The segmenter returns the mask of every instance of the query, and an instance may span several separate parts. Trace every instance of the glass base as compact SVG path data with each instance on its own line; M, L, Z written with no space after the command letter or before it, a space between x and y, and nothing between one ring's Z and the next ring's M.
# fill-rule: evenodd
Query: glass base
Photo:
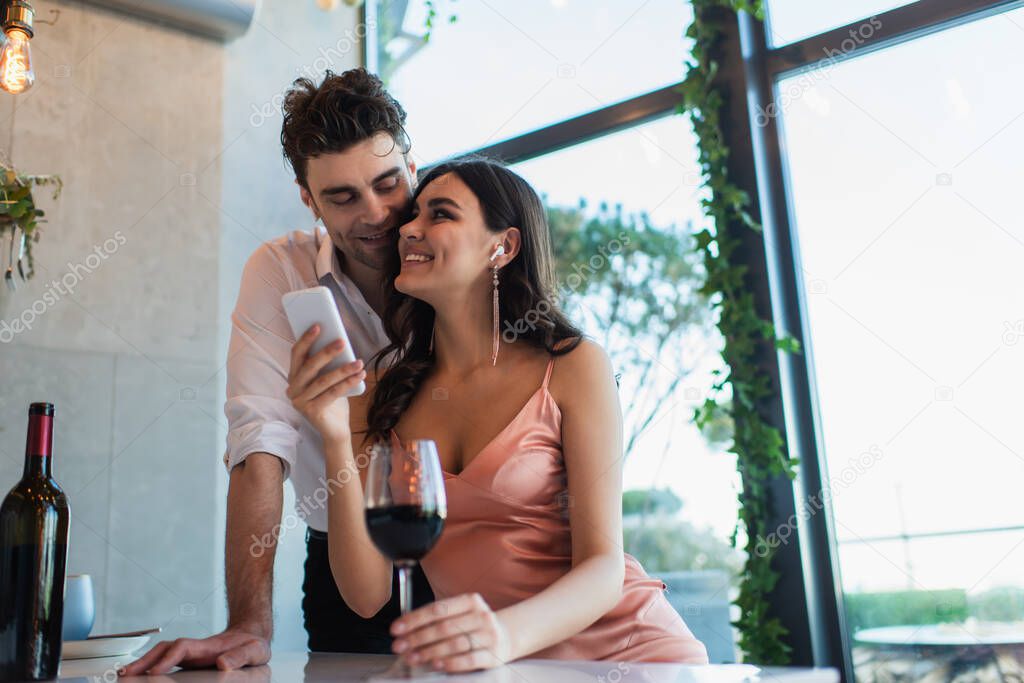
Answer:
M407 680L413 679L422 680L440 678L446 675L443 671L438 671L427 666L419 665L409 665L400 659L396 659L386 670L370 674L365 680L370 681L384 681Z

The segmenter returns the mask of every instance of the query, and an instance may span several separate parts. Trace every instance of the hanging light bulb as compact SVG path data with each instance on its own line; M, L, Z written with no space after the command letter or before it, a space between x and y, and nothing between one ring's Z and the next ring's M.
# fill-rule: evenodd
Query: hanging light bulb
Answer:
M0 88L14 94L23 92L31 87L34 82L30 43L33 33L32 27L34 12L30 4L25 0L9 0L3 9L2 28L7 38L0 52Z

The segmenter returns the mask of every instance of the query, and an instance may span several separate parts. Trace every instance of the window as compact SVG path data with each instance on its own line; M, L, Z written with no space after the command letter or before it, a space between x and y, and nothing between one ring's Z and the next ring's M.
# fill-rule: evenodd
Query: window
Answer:
M408 125L416 157L421 163L480 147L680 81L686 49L682 34L691 16L688 3L671 0L643 0L583 2L576 0L535 0L519 3L469 2L437 2L438 13L429 42L422 41L428 11L424 1L383 0L375 5L378 47L369 62L387 81L389 89L410 113Z
M823 72L780 81L778 91L791 94L782 114L791 211L797 237L828 477L831 485L839 564L858 680L880 680L913 665L918 675L950 679L958 666L992 668L1000 652L975 648L991 638L1014 638L1015 622L1024 621L1024 515L1015 504L1024 478L1024 440L1012 380L1024 373L1021 262L1024 250L1017 185L1021 176L1020 149L1024 148L1024 93L1016 87L1024 62L1017 50L1024 28L1024 10L980 20L843 62ZM928 649L924 644L939 638L951 646ZM966 655L952 646L975 647Z
M685 513L701 526L711 527L720 538L727 538L736 523L736 497L722 494L735 491L736 463L719 448L712 447L690 422L690 416L713 381L710 371L720 367L719 340L708 310L692 310L687 328L671 338L679 342L658 351L656 338L640 330L627 333L628 324L608 333L608 313L600 301L583 296L573 318L587 325L587 332L607 344L613 356L627 353L622 346L635 346L639 360L651 360L649 397L637 383L640 374L620 378L627 437L637 434L632 452L628 452L624 473L626 489L670 488L683 502ZM546 206L572 210L584 204L583 214L589 217L622 213L625 225L643 225L640 214L647 213L650 227L677 238L679 245L692 250L688 237L696 224L704 223L698 200L702 193L691 132L685 118L670 116L657 121L518 164L514 168L544 195ZM671 258L693 272L692 285L702 277L700 265L675 253ZM697 293L688 289L680 293L679 303L696 301ZM680 280L662 283L677 289L685 286ZM678 379L677 386L666 394L664 389ZM663 284L647 281L647 287Z
M703 194L692 133L685 118L671 116L521 163L514 168L545 196L560 273L582 272L579 266L599 265L581 286L563 286L564 302L569 315L606 348L618 373L625 431L624 496L624 549L669 586L668 597L717 662L735 661L729 602L743 556L726 541L736 526L738 478L735 458L727 452L729 430L702 434L691 418L714 380L713 371L721 368L721 340L711 318L711 307L697 294L704 272L692 251L693 226L704 223L699 201ZM623 235L638 248L627 258L592 261L574 256L572 233L581 230L592 240L603 234L613 235L609 247ZM580 217L583 221L565 221L566 214Z

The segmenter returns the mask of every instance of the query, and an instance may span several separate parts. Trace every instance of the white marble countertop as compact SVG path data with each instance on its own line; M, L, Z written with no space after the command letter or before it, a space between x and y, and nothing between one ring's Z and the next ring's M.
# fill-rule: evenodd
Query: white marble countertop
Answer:
M757 680L774 683L839 683L838 671L830 668L753 667L749 665L710 665L704 666L626 662L560 661L523 659L499 669L445 677L475 683L649 683L739 683ZM270 665L227 672L209 670L179 671L171 675L124 678L120 680L171 683L318 683L364 680L371 673L385 669L393 661L393 656L284 652L274 653ZM80 683L112 683L117 680L116 668L132 659L122 658L67 660L63 662L59 680Z

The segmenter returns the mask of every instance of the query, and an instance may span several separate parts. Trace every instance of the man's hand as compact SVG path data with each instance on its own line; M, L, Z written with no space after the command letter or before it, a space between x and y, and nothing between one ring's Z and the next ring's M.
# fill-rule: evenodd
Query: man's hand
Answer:
M361 360L343 365L321 376L317 375L344 347L344 341L338 340L311 356L307 354L321 331L318 325L312 325L292 347L287 395L295 409L302 414L319 433L324 441L337 441L350 439L349 408L346 394L367 377Z
M234 627L204 639L180 638L174 641L161 641L142 657L117 672L119 676L169 673L176 665L186 669L203 668L216 668L225 672L243 667L266 664L270 658L271 652L269 640L240 628Z

